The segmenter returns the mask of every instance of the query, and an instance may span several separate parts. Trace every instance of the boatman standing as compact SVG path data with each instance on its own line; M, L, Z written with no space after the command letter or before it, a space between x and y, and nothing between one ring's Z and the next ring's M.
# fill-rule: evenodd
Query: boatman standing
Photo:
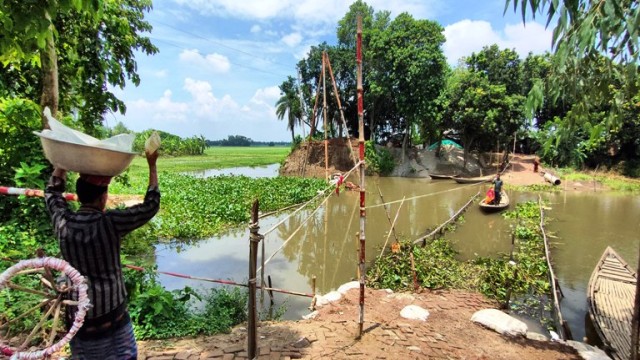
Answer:
M500 173L498 173L493 181L494 187L494 197L493 204L495 205L499 205L501 200L501 190L503 185L503 181L500 178Z

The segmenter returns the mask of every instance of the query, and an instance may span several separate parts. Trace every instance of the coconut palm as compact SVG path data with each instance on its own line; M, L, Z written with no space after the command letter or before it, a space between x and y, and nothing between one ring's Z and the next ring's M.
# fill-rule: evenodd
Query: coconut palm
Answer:
M295 139L294 129L296 125L300 125L302 121L302 115L300 101L297 92L297 86L293 77L289 76L287 80L282 83L279 87L281 91L281 98L276 103L276 114L279 120L283 120L286 115L287 121L287 129L291 131L292 141L293 143Z

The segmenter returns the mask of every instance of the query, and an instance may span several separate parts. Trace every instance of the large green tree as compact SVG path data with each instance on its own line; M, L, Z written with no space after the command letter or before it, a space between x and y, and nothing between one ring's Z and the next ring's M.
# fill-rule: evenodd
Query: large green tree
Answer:
M522 71L521 60L517 52L512 49L500 49L496 43L492 45L483 47L481 51L472 53L465 61L468 67L473 71L484 73L491 84L503 84L509 94L519 94L523 93L523 75Z
M513 11L520 10L524 21L529 15L533 18L545 16L548 25L555 21L552 42L555 55L553 64L554 72L544 81L537 82L535 87L545 87L552 100L556 100L566 93L575 100L572 116L566 121L581 122L591 110L608 103L613 105L607 119L608 126L615 126L622 118L618 116L623 109L622 104L637 93L640 85L637 77L640 22L640 10L636 1L620 0L513 0ZM545 91L533 88L532 96L540 97ZM601 71L603 63L599 59L604 55L609 61L605 63L606 71ZM543 104L541 100L530 102L534 106ZM505 12L511 4L512 0L506 0ZM619 91L611 91L611 85L618 87Z
M377 95L384 93L393 97L397 114L398 123L390 123L391 128L405 133L405 140L402 144L406 145L412 128L428 128L428 124L436 117L435 111L437 107L436 101L444 87L447 67L446 60L442 50L442 46L445 40L443 29L438 23L428 20L417 20L407 13L401 13L388 26L371 39L372 57L371 61L376 64L378 73L374 75Z
M151 26L144 19L144 13L151 10L151 0L117 0L73 1L69 0L49 1L33 1L5 0L0 3L0 59L3 70L0 74L0 95L26 97L51 108L54 113L59 109L65 112L76 112L85 128L91 133L107 111L125 111L124 103L107 90L108 85L123 88L128 79L136 86L140 81L133 51L154 54L158 50L143 33L151 30Z

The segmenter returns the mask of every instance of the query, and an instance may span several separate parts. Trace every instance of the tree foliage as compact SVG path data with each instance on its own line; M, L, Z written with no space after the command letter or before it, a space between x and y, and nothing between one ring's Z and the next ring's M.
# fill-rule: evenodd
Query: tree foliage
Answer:
M128 79L136 86L140 81L134 54L135 50L149 55L156 53L157 49L143 33L151 31L151 25L144 20L144 13L151 10L151 0L136 1L132 0L56 1L27 2L18 0L5 0L0 3L0 59L2 68L0 72L0 96L13 96L24 97L52 108L53 112L58 109L58 86L60 90L59 109L65 113L76 112L86 131L93 134L105 114L110 111L126 112L124 103L108 90L108 86L123 88Z

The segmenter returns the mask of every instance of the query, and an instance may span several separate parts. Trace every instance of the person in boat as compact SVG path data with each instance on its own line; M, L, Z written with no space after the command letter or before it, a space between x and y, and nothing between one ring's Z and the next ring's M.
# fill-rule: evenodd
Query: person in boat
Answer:
M493 205L497 205L500 204L501 198L501 190L503 185L503 181L500 178L500 174L498 173L493 181L494 189L494 199L492 203Z
M495 192L493 187L490 187L486 194L486 197L484 201L484 204L491 204L493 201L495 197Z
M55 236L59 241L62 257L83 275L88 280L88 293L92 307L88 310L83 326L70 342L72 359L137 359L137 347L132 325L127 308L127 294L123 277L120 253L123 237L151 220L159 210L160 200L156 162L158 155L157 150L147 154L149 173L148 187L143 203L122 209L105 210L107 201L110 177L81 174L76 183L76 190L81 207L75 212L70 209L63 195L66 183L66 170L55 167L45 191L45 203L53 224ZM71 325L72 314L68 314L67 327Z

